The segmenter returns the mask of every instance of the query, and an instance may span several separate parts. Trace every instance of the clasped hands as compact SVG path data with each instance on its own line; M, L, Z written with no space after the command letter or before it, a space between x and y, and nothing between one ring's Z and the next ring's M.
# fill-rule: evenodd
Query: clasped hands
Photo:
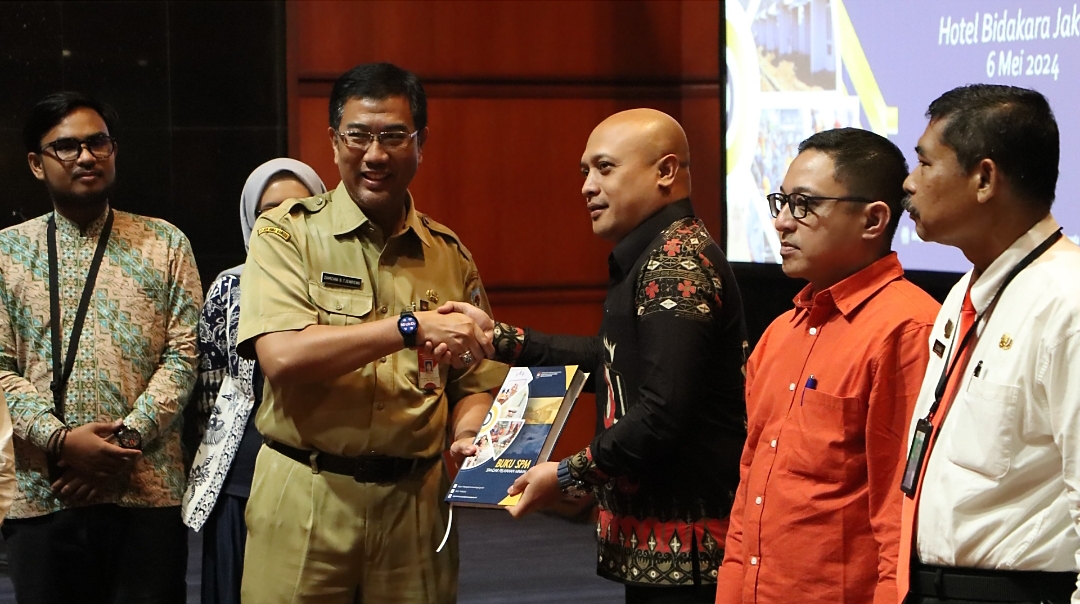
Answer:
M119 447L114 441L115 432L123 425L122 419L111 422L93 422L73 428L67 435L57 464L63 471L59 477L53 476L54 481L51 486L53 493L68 504L79 504L88 502L104 490L127 479L136 462L142 456L140 451Z
M432 357L436 363L448 362L455 368L464 368L493 355L494 322L484 311L470 304L463 302L450 301L435 310L416 313L419 326L417 341L424 342L423 349L426 354Z

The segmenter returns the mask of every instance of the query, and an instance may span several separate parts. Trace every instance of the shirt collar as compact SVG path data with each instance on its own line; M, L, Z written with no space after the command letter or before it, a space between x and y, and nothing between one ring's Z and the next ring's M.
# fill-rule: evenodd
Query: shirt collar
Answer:
M331 219L334 235L343 235L354 231L370 221L360 208L353 200L343 182L332 192L330 210L332 214ZM430 247L432 243L432 239L427 227L415 209L411 193L407 193L406 204L405 231L412 230L423 243Z
M1008 273L1025 257L1061 226L1049 213L1045 218L1038 222L992 262L988 268L972 282L973 271L969 271L966 282L971 283L970 294L972 303L977 312L981 313L985 311L1000 287Z
M659 210L640 224L615 245L609 257L609 271L613 278L620 278L630 271L655 237L666 228L679 219L695 215L689 197L670 204Z
M57 226L57 232L69 237L76 238L82 237L91 238L95 238L99 236L103 228L111 206L107 202L105 208L102 214L89 223L84 231L75 223L54 210L54 220Z
M893 252L824 290L814 293L812 285L805 286L794 299L796 310L792 317L793 321L805 312L811 312L816 308L835 308L846 318L850 317L862 304L891 282L902 278L904 273L896 253Z

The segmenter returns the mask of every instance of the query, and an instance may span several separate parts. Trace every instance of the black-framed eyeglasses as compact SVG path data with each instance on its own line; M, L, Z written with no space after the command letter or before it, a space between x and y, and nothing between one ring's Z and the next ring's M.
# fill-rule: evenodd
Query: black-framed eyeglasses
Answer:
M39 151L44 154L48 149L52 149L52 155L58 160L65 163L75 162L81 154L84 146L96 159L108 159L116 150L116 140L107 134L99 133L84 139L68 137L57 139L42 146Z
M417 137L419 131L410 132L398 131L387 131L376 133L357 131L349 131L345 132L335 132L347 147L365 152L376 139L384 149L393 150L401 149L407 146L411 140Z
M787 206L793 218L798 219L805 218L809 211L811 206L823 201L843 201L867 203L873 203L874 200L862 197L834 197L810 196L800 193L787 194L779 192L766 195L770 212L773 218L778 217L784 205Z

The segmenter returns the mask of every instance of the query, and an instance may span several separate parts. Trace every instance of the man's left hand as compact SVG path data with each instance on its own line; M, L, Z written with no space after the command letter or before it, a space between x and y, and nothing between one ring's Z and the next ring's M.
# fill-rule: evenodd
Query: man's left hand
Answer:
M522 517L529 513L551 505L559 499L562 493L558 485L557 471L558 467L558 462L545 462L534 466L515 481L508 491L511 496L521 494L517 504L508 508L511 515L516 518Z

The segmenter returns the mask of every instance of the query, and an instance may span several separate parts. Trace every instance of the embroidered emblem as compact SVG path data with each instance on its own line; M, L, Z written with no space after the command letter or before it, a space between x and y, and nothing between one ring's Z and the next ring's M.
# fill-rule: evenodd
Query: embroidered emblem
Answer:
M269 226L267 227L262 227L258 230L258 234L261 236L265 234L270 233L274 234L280 237L285 241L289 241L291 238L291 234L281 228Z
M647 265L647 269L650 270L654 270L661 265L660 264L657 260L651 260Z
M952 320L948 320L944 328L944 337L947 339L951 337L953 330L953 324Z
M999 342L999 348L1006 350L1010 350L1013 344L1013 340L1011 336L1007 334L1003 334Z
M670 299L666 299L660 303L660 307L661 306L668 310L677 306L676 302Z
M693 262L689 260L685 260L679 265L688 270L693 270L697 268L697 265Z

